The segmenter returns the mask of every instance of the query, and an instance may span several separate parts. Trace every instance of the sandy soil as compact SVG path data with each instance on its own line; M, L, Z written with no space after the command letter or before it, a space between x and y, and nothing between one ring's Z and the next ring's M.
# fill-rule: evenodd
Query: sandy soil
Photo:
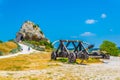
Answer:
M50 64L50 68L49 68L42 70L38 70L22 71L0 71L0 76L5 77L9 77L13 78L10 80L120 80L120 57L111 57L111 59L109 60L104 60L104 63L95 64L83 65L75 64L59 63L54 63L57 64L61 65L59 66L55 66Z

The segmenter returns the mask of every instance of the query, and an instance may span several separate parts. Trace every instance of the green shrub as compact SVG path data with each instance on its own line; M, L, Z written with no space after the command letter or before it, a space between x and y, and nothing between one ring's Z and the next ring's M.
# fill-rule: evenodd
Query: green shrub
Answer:
M4 53L0 51L0 56L4 55L2 54Z
M102 41L104 42L100 45L100 50L103 51L107 51L105 52L113 56L118 56L120 52L118 48L115 43L105 40L106 41Z
M41 49L39 48L38 47L39 46L45 46L46 49L52 49L53 48L52 43L50 43L46 40L35 41L25 40L24 43L28 43L27 46L28 44L31 48L31 44L35 46L33 47L32 45L32 48L35 48L37 45L37 50L38 49Z
M38 26L34 25L33 24L33 28L36 28Z
M0 43L2 43L4 42L0 40Z
M17 47L17 48L11 50L10 53L14 53L13 54L18 52L22 50L21 46L16 42L14 40L10 40L15 43L16 43Z
M18 52L18 49L17 48L12 50L11 49L10 53L14 53L13 54Z
M7 41L15 42L15 40L13 39L11 39Z
M38 24L34 24L33 27L34 28L40 27L39 26Z
M67 62L68 60L68 58L60 58L56 60L62 62Z
M40 31L41 34L44 34L42 33L44 32Z
M37 46L33 48L40 51L45 51L45 49L43 48L41 48Z

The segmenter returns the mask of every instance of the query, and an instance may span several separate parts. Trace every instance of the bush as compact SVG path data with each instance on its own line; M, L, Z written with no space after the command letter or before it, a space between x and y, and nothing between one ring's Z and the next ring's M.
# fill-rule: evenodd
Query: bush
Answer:
M40 32L43 36L43 32L41 31Z
M12 50L11 49L10 53L14 53L13 54L18 52L19 50L17 48Z
M11 40L7 40L13 42L16 40L13 39L9 39Z
M16 53L20 51L21 51L22 48L21 47L17 42L13 41L11 42L14 42L17 46L17 48L12 49L10 52Z
M100 51L104 51L109 54L113 56L118 56L120 51L119 50L116 45L115 43L105 40L106 41L102 41L104 42L100 45Z
M4 53L0 51L0 56L4 55L2 54Z
M4 42L0 40L0 43L2 43Z
M39 46L45 46L46 49L52 49L53 48L52 43L50 43L46 40L34 41L25 40L24 42L27 43L29 43L30 46L30 44L34 45L34 47ZM32 47L32 48L33 48L33 47Z

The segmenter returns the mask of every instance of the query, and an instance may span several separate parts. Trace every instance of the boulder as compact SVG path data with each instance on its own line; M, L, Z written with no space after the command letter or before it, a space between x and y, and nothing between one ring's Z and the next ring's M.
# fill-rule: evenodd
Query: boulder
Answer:
M26 21L26 23L25 21L21 28L19 32L17 32L16 36L16 40L17 42L25 40L32 40L36 41L43 40L41 39L47 40L45 37L45 36L39 26L30 21Z

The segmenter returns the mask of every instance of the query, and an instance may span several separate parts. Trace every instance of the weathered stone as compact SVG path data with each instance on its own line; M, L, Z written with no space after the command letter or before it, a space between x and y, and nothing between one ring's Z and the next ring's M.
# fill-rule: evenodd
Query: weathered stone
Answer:
M46 39L45 36L39 27L39 26L30 21L26 21L22 26L20 30L17 34L16 37L16 41L18 42L24 40L33 40L37 41L41 40Z

